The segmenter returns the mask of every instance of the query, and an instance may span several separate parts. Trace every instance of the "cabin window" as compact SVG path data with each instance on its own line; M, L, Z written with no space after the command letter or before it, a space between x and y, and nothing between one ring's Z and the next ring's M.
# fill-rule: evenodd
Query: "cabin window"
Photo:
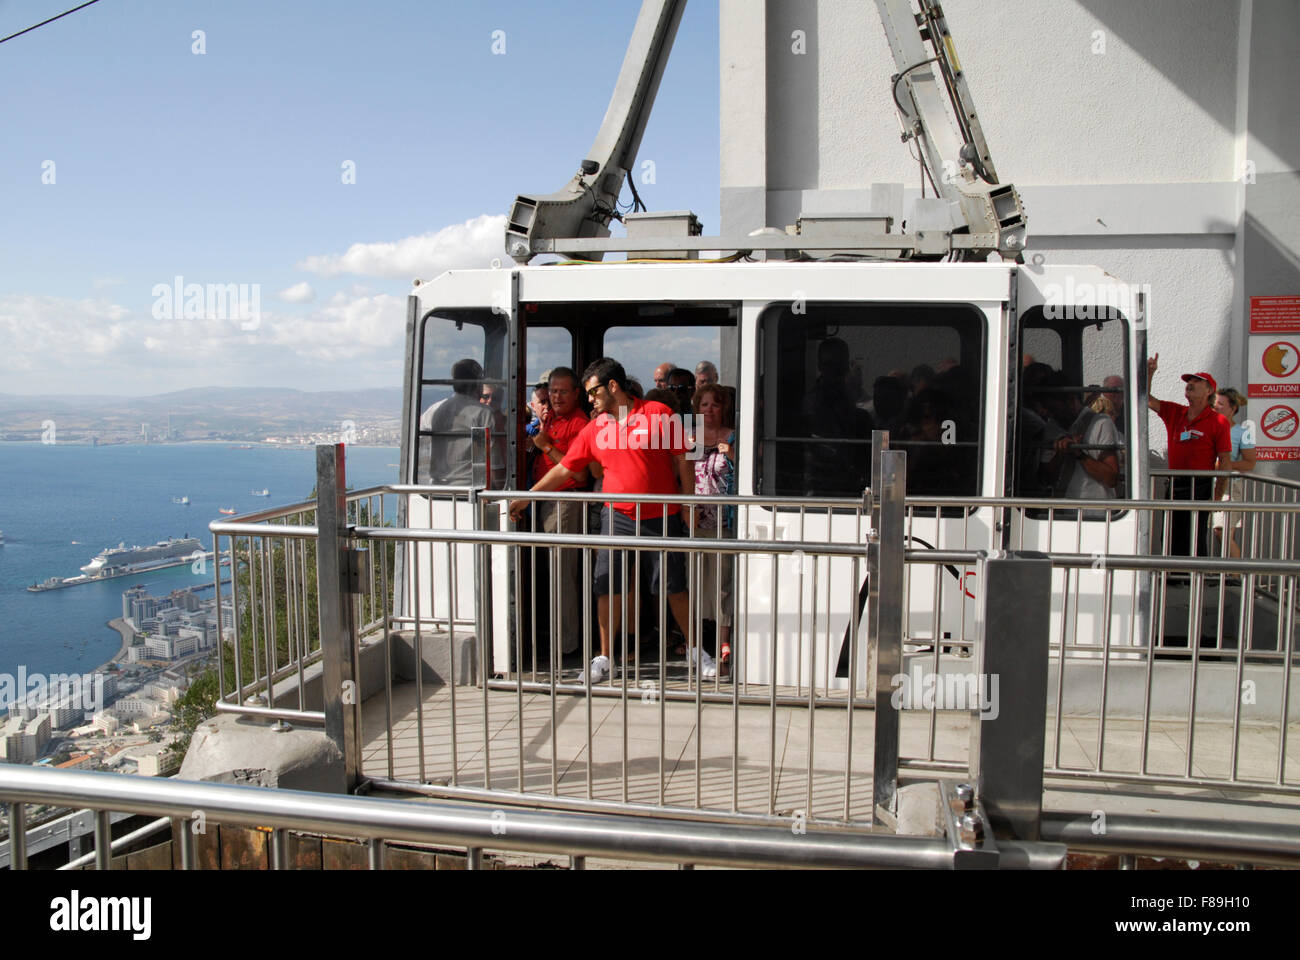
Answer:
M969 305L854 304L792 304L770 305L760 318L762 365L758 417L760 444L757 488L765 495L859 497L870 482L872 430L889 431L891 447L908 453L907 492L909 496L967 496L979 493L985 362L985 323L983 314Z
M667 362L675 363L694 377L697 363L708 360L721 370L723 366L720 355L721 326L712 325L692 326L670 325L611 326L604 334L605 355L621 361L629 377L636 378L645 393L655 389L654 370L661 364ZM678 391L688 399L690 391Z
M573 367L573 337L569 330L557 327L528 327L526 335L526 385L530 386L537 383L541 375L557 367ZM582 371L577 369L579 376Z
M471 432L476 427L487 427L492 431L490 484L497 488L504 482L507 411L505 368L506 318L487 309L440 311L427 315L420 329L417 440L413 482L458 486L470 485L473 475Z
M1131 387L1123 376L1128 364L1126 320L1115 311L1096 307L1058 307L1052 312L1039 307L1026 312L1021 321L1021 377L1016 408L1014 456L1007 485L1012 496L1039 498L1110 499L1130 497L1126 422L1132 402ZM1086 469L1079 455L1109 463L1110 470ZM1106 511L1085 511L1084 519L1105 520Z

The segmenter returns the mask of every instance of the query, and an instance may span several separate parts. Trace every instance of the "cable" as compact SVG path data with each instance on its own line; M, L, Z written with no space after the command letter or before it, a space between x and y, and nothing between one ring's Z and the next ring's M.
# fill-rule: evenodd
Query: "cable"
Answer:
M13 39L75 12L99 1L97 0L87 0L87 2L83 3L78 6L11 35L0 39L0 43Z
M646 212L647 208L641 200L635 186L634 176L630 171L627 177L627 182L633 195L634 209L642 212Z
M938 61L938 57L931 57L931 58L921 61L906 68L894 77L892 85L892 93L894 101L900 113L907 115L907 112L898 98L898 83L905 78L907 74L921 67Z

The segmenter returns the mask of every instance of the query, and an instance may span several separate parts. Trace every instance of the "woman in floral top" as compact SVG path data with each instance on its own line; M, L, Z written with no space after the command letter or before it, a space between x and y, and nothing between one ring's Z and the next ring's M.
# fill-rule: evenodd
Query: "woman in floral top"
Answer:
M736 458L733 390L716 384L706 384L697 390L692 399L695 422L694 442L702 449L695 465L697 495L733 496L736 492ZM735 563L733 555L706 554L700 556L697 582L697 598L701 620L712 620L717 624L719 676L729 671L733 571ZM694 509L694 528L698 537L735 537L735 505L700 505Z

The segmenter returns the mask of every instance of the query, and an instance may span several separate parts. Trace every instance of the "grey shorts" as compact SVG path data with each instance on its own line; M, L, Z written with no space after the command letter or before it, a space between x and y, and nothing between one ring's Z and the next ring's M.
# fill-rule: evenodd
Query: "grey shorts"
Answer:
M597 549L593 583L594 593L598 596L610 594L612 581L613 591L621 593L623 589L622 564L628 561L627 580L629 585L634 585L636 574L635 559L639 555L642 573L648 572L652 579L652 590L658 594L661 588L660 571L661 552L657 551L636 552L619 550ZM679 513L663 518L643 519L638 532L636 521L624 514L606 506L602 508L600 529L603 534L624 537L682 537L684 532ZM672 595L687 590L685 554L680 552L669 552L663 555L666 563L667 594Z

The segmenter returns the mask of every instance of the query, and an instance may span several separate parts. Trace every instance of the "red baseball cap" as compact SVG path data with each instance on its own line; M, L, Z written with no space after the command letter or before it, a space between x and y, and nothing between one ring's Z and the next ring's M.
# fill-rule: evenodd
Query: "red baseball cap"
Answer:
M1208 383L1211 393L1217 392L1217 382L1208 372L1200 372L1198 373L1186 374L1182 375L1182 380L1185 382L1195 379L1199 379Z

